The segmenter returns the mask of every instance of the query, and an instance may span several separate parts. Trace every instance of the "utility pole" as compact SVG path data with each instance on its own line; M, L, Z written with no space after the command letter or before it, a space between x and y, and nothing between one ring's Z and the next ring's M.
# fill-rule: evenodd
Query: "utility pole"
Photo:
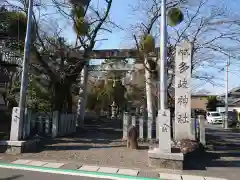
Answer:
M230 60L230 56L229 56L226 63L226 75L225 79L226 77L225 82L225 112L224 125L224 129L227 129L228 127L228 78L229 68Z
M28 78L29 66L30 56L31 38L31 28L32 22L33 4L33 0L28 0L28 8L27 27L25 40L24 51L23 63L22 72L21 82L20 93L19 107L20 111L19 124L18 139L19 141L21 137L22 139L22 131L25 113L26 99L27 90L28 86Z
M167 107L167 78L165 68L166 70L167 62L167 33L166 14L166 0L162 0L161 9L161 26L160 30L161 34L160 45L160 78L159 76L160 82L160 108L161 110L165 110Z

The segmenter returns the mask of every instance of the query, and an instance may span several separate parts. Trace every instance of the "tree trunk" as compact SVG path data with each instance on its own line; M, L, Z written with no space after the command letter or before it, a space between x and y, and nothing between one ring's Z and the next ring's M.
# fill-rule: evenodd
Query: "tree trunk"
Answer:
M53 93L52 108L54 111L58 111L62 112L71 111L72 109L72 103L71 86L70 87L69 83L66 83L56 82L58 83L54 83L53 88Z
M67 92L66 97L66 99L67 103L66 101L67 107L67 111L68 113L72 113L72 107L73 103L72 96L71 85L68 84Z

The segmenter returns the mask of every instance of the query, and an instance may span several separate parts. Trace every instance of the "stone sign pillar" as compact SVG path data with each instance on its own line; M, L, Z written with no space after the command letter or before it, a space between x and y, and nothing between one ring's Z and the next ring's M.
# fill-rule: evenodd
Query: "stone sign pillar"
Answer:
M194 139L191 129L191 90L190 86L191 82L191 72L192 50L192 44L188 42L184 41L181 45L176 47L175 68L175 140L188 139Z
M159 110L158 121L158 125L159 131L158 129L159 147L159 151L165 153L171 153L171 133L170 116L170 110Z
M183 163L184 157L182 153L172 153L171 150L171 136L170 117L170 110L166 109L167 110L159 110L158 114L159 132L159 146L158 148L150 149L148 152L148 161L150 166L159 168L176 169L183 169Z
M23 124L20 123L20 108L18 107L13 107L12 112L11 128L10 137L10 141L18 141L22 138L21 135L22 137Z

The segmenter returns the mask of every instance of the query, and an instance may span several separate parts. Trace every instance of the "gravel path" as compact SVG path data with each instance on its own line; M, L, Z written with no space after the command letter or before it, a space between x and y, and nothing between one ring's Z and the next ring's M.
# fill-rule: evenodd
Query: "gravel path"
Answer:
M93 123L91 128L86 128L78 131L74 136L65 138L60 138L53 140L49 140L43 149L38 153L31 153L23 154L17 157L9 156L10 159L18 158L61 161L62 162L75 162L79 164L99 165L100 166L124 167L132 169L141 169L160 172L161 171L168 172L168 170L160 170L148 167L148 157L147 159L148 144L140 144L141 150L134 150L126 148L126 143L121 141L122 133L120 126L121 122L111 121L107 121L100 123L98 122L94 124ZM240 158L239 149L237 145L240 141L240 133L228 132L216 126L207 126L207 136L211 135L214 141L219 142L219 138L216 137L219 136L224 140L230 144L235 144L234 149L236 152L229 151L229 145L226 149L213 151L215 158L210 162L205 163L206 167L200 170L195 170L183 171L184 174L191 174L205 176L228 178L230 180L238 180L240 175L239 169L240 165ZM173 173L169 169L170 173Z
M119 122L109 121L102 124L104 125L83 129L78 131L74 136L66 138L60 138L53 140L49 140L45 146L43 150L38 153L30 153L20 155L24 158L35 159L52 159L62 161L74 161L87 164L94 164L104 166L109 166L137 168L144 168L144 169L148 167L148 160L147 156L148 146L147 144L140 144L140 150L135 150L126 148L126 142L121 141L122 135L122 131L119 127Z

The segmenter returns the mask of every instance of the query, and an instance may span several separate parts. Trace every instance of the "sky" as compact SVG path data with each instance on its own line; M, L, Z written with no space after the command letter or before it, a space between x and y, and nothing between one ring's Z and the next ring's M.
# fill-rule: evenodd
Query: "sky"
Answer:
M95 46L96 49L104 49L125 48L129 48L134 46L133 42L134 41L130 40L131 32L129 28L131 24L135 24L141 19L145 19L140 14L134 11L132 7L136 7L139 1L140 0L113 0L113 4L111 9L110 16L111 20L120 26L123 29L114 28L112 33L106 33L97 38L104 39L108 39L103 41L102 41ZM214 71L211 73L218 74L218 78L221 80L218 80L218 84L222 84L222 86L214 86L209 83L206 83L202 81L193 81L194 86L197 90L201 89L205 89L213 93L219 94L224 92L225 88L224 85L225 73L224 71L220 72L214 69L209 69L209 71ZM239 62L239 66L230 65L229 70L229 89L234 88L232 87L240 86L240 73L238 73L240 69L240 64ZM220 0L209 0L212 5L218 4L219 5L220 3L225 7L233 14L238 14L240 5L240 1ZM63 35L74 42L75 36L71 24L67 23L68 22L62 20L62 17L56 17L60 25L64 28ZM105 0L92 0L94 5L99 4L100 8L104 8L104 4L100 4ZM157 25L154 30L159 33L158 26ZM48 12L52 11L52 9L48 8ZM98 60L94 63L99 62Z

